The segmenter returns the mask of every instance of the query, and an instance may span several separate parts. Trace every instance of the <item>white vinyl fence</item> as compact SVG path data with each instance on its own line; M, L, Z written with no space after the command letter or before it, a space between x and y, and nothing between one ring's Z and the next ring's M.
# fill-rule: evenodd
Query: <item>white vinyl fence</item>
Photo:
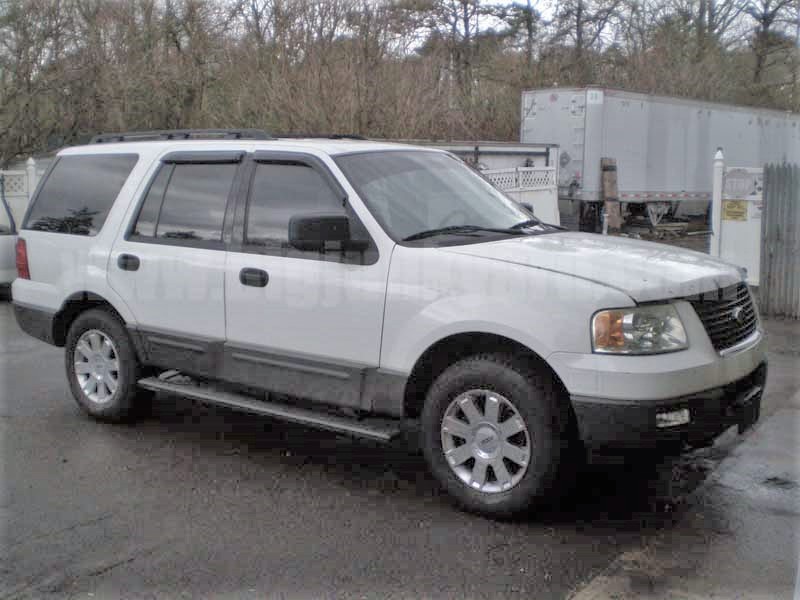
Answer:
M28 158L25 170L0 170L0 176L3 180L3 190L5 200L18 229L26 210L37 184L43 173L38 168L33 158Z
M558 206L558 192L555 167L516 167L514 168L485 170L481 173L498 189L502 190L518 202L530 204L533 208L536 217L548 223L559 225L560 221Z

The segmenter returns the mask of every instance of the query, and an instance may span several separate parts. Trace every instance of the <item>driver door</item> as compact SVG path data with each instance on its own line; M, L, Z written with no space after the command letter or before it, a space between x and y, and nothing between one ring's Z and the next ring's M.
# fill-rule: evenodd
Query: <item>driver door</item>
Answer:
M390 255L382 255L349 205L344 191L321 158L303 153L263 152L249 162L248 187L236 210L234 241L227 256L225 293L226 337L224 357L226 378L288 394L343 406L358 407L364 370L379 366L382 323ZM320 214L348 216L353 239L369 240L367 250L302 251L288 244L289 218Z

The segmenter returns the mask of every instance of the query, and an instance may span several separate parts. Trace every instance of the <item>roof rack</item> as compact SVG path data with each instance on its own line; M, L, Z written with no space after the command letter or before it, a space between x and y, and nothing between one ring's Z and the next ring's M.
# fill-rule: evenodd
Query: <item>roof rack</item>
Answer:
M369 139L361 135L353 134L321 133L287 133L285 134L276 134L277 138L297 139L312 138L330 139L333 140L354 140L365 141Z
M257 129L176 129L172 130L161 130L113 133L103 133L93 136L89 143L94 144L141 141L166 140L213 139L241 139L264 140L274 139L270 134L263 130Z

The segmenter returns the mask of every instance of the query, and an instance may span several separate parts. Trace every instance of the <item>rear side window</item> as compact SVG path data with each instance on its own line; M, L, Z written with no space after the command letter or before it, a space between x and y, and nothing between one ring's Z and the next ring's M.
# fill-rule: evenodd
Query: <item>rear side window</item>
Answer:
M28 229L87 236L94 236L100 231L116 198L138 159L138 154L114 154L107 155L65 156L59 158L43 185L35 200L24 226Z
M229 163L218 164L188 163L184 164L164 164L152 182L130 235L131 239L152 240L183 245L213 246L222 243L222 236L228 199L237 170L237 164Z

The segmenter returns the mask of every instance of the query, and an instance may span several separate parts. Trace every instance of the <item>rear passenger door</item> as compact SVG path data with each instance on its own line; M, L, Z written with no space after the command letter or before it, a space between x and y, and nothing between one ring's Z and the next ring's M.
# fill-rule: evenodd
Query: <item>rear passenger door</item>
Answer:
M360 219L350 207L345 192L320 158L302 153L257 152L247 168L248 189L237 206L233 240L228 257L226 285L226 317L225 374L226 378L280 392L344 406L358 406L365 369L378 367L389 256L379 256L378 249ZM330 249L323 252L296 249L288 243L289 218L321 214L348 217L352 239L363 242L361 250Z
M139 202L124 234L116 243L111 254L108 272L111 285L127 302L137 321L136 329L151 363L202 375L216 375L225 334L224 288L226 256L225 230L230 201L234 194L243 152L177 152L166 155L160 162Z

